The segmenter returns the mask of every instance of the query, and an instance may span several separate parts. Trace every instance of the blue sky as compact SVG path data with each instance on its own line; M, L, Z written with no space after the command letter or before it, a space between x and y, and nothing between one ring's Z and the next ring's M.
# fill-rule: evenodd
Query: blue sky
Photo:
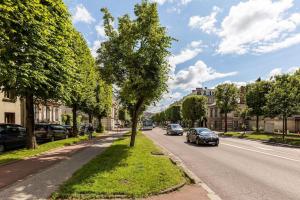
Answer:
M172 55L169 59L172 69L170 73L169 91L160 102L149 110L158 112L172 102L179 99L197 87L215 87L218 83L231 82L242 85L255 80L259 77L267 79L273 75L292 72L300 66L300 1L294 0L211 0L153 0L159 4L159 13L162 25L168 28L168 33L179 41L174 42L171 50ZM134 4L141 2L134 0L65 0L73 18L73 22L77 29L82 32L94 54L100 44L105 38L102 25L102 15L100 11L101 7L107 7L115 18L129 12L132 17Z

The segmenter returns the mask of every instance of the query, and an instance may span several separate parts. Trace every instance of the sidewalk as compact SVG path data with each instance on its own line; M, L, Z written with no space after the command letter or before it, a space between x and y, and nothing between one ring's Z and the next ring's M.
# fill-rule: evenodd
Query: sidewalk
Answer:
M110 133L95 140L84 142L80 144L70 146L51 151L42 155L24 160L11 163L6 165L0 166L0 199L11 200L19 200L46 199L56 190L60 184L70 178L74 172L80 168L111 145L113 141L121 136L125 132L120 132L117 134Z

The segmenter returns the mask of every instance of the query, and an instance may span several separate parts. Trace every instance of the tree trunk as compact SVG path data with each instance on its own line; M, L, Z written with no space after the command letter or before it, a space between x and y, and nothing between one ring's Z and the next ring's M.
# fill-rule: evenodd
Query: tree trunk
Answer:
M257 115L256 118L256 132L259 132L259 115Z
M102 129L103 131L102 125L102 121L101 123L102 117L100 116L97 117L98 121L98 132L102 133L103 132Z
M283 119L283 124L282 137L283 141L285 138L285 116L284 115L282 121Z
M139 115L140 113L140 109L141 109L144 102L143 96L142 98L140 98L137 102L134 107L134 110L132 112L132 130L130 143L130 147L134 147L135 143L135 140L137 132L137 127Z
M27 148L29 149L33 149L37 148L36 137L35 139L34 128L34 107L33 94L29 93L27 93L26 96L26 121L27 139Z
M75 103L72 108L73 118L73 136L76 137L78 136L77 120L77 106Z
M88 115L89 119L89 123L92 124L93 120L93 115L89 113Z
M227 131L227 113L225 113L225 129L224 133L228 132Z
M136 112L135 110L132 118L132 130L130 143L130 147L134 147L135 143L135 140L137 132L137 125L138 121Z
M287 117L285 117L285 133L287 136L288 131L287 133L288 130L287 125Z

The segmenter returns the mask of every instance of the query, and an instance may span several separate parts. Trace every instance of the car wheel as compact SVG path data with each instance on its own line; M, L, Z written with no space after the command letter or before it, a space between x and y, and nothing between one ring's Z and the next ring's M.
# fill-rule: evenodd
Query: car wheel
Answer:
M4 145L0 145L0 153L3 153L5 150L5 146Z

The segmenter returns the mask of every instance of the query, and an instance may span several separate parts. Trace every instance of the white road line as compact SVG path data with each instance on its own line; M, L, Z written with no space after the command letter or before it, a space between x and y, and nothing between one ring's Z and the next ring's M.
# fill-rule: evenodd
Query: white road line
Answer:
M290 158L278 155L273 154L260 151L246 148L238 146L225 143L221 142L223 143L220 144L230 146L232 147L241 149L250 151L263 154L266 155L275 157L287 160L296 162L300 162L300 160Z
M273 149L260 147L256 146L252 146L259 149L270 151L273 151Z

